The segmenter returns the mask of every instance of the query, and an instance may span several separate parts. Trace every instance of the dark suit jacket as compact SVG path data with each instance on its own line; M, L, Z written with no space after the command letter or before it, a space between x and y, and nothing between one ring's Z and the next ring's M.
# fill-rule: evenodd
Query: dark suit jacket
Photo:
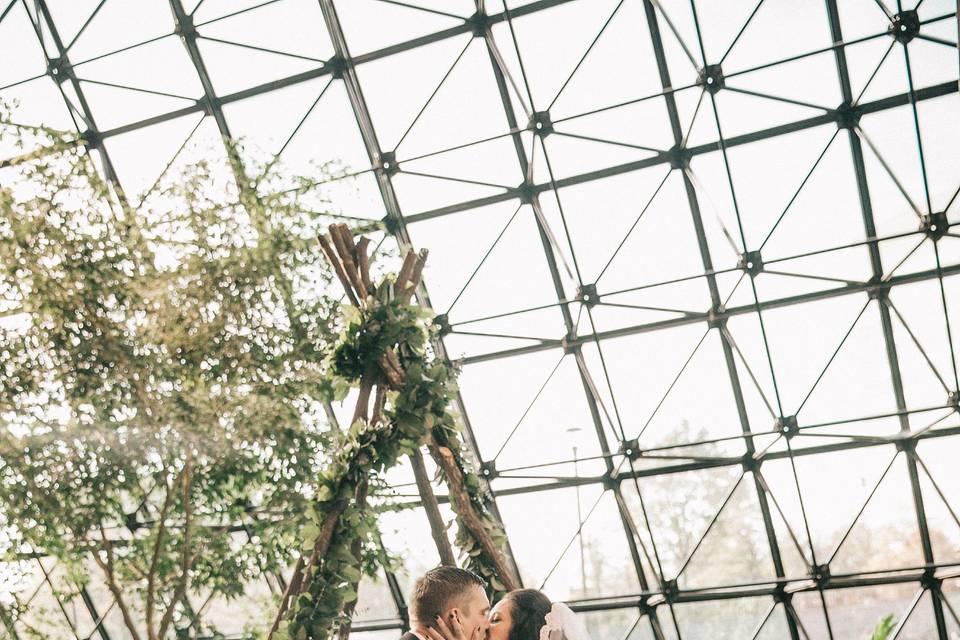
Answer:
M418 636L417 636L411 632L407 632L399 639L402 640L419 640Z

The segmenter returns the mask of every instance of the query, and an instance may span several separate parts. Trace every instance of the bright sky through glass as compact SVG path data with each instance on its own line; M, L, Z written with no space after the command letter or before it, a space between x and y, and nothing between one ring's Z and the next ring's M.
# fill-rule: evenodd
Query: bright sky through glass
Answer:
M31 2L0 1L0 100L16 102L15 123L96 132L125 191L140 194L193 150L219 150L223 124L259 156L278 153L293 173L308 173L311 163L337 160L359 175L329 185L336 212L370 221L401 215L413 246L431 249L425 279L432 306L453 329L444 340L450 358L462 359L461 394L482 461L495 461L498 505L525 582L559 599L612 598L642 591L632 554L638 554L651 593L680 572L679 589L719 587L716 563L726 584L767 584L776 577L766 541L773 530L788 580L806 576L813 551L825 563L856 519L868 531L904 531L900 549L871 548L875 561L836 552L834 574L922 566L913 480L919 488L937 564L960 562L958 415L955 410L960 330L960 231L960 112L957 2L922 0L915 11L919 32L893 38L917 0L758 1L590 0L486 1L487 32L472 0L343 0L333 3L352 62L344 69L323 0L183 0L183 13L192 17L199 57L191 57L166 0L47 0L48 17ZM811 637L821 637L823 611L833 606L836 637L860 636L875 617L868 594L833 602L798 595L794 620L769 597L660 607L665 637L695 637L702 621L726 615L730 637L790 637L800 619ZM400 583L437 562L421 511L383 517L386 546L409 555ZM382 583L361 595L361 622L398 617ZM589 615L609 635L628 636L638 610ZM55 82L33 26L39 22L49 58L68 56L76 81ZM921 433L918 471L898 451L885 437ZM935 604L922 601L914 637L933 637ZM412 473L404 467L390 473L399 493L413 500ZM582 577L577 501L581 504L589 576ZM761 482L741 457L765 454ZM788 439L775 426L795 416L801 433ZM617 452L632 439L645 456L633 461ZM891 349L896 351L902 407L891 379ZM607 464L627 479L604 491ZM762 549L750 568L723 562ZM657 637L646 616L630 637ZM891 608L909 606L897 596L876 595ZM0 159L24 153L0 144ZM636 548L631 549L625 527L635 527ZM864 242L872 224L878 243Z

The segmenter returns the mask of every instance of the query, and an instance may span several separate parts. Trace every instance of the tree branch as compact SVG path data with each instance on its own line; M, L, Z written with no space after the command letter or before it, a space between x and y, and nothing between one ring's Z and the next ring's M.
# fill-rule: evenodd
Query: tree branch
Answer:
M102 523L98 523L101 536L106 543L104 547L107 557L107 563L103 562L96 550L91 554L97 564L104 573L107 580L107 586L114 598L121 613L125 625L130 633L133 640L141 640L141 638L129 608L124 599L122 592L117 583L114 571L114 562L112 548L111 544L107 540L107 536Z
M189 574L198 554L191 554L192 522L191 492L192 482L192 466L193 462L192 453L188 443L186 459L182 476L182 499L185 516L183 539L181 553L181 573L180 580L170 604L165 611L160 623L157 636L163 638L170 623L177 604L184 595L189 584Z
M166 519L174 492L164 479L165 494L159 517L156 538L154 542L149 568L147 574L147 589L145 601L145 615L148 637L152 640L156 640L153 622L155 606L156 573L165 532ZM177 484L175 479L173 485Z

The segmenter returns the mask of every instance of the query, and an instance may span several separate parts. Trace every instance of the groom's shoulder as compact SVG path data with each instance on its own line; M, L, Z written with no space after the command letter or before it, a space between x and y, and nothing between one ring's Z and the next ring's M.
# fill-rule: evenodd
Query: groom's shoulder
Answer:
M407 632L401 636L400 640L420 640L418 636L411 632Z

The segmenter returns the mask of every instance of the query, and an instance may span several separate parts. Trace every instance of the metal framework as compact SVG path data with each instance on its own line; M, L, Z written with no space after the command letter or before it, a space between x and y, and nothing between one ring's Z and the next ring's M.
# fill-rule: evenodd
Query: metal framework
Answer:
M469 441L509 534L531 524L505 519L504 501L519 496L597 487L596 503L577 504L577 525L548 573L532 573L514 539L511 561L524 578L546 586L575 543L582 544L596 508L609 496L618 530L602 534L622 537L633 590L570 599L584 615L631 613L621 638L700 638L710 616L688 608L705 602L727 608L720 620L751 623L745 638L843 638L852 633L836 610L835 594L907 584L916 594L898 612L894 638L952 638L960 632L960 604L949 595L960 586L960 520L947 477L924 457L931 446L960 446L960 395L957 328L960 263L960 180L944 195L931 186L935 165L946 162L929 151L933 137L949 135L956 122L931 117L924 104L947 104L958 114L958 5L921 0L914 6L877 0L869 7L883 28L862 29L863 9L828 0L814 13L830 44L779 57L776 41L767 41L769 56L735 72L727 58L776 0L726 10L733 16L720 57L715 52L717 9L702 0L539 0L523 3L464 0L455 8L425 0L365 0L369 11L389 10L450 23L444 28L355 55L341 13L357 10L345 0L320 0L316 32L332 52L326 60L208 35L212 26L250 13L265 14L294 0L251 2L217 13L205 1L169 0L171 32L78 62L70 49L113 0L98 2L68 43L63 40L54 0L11 0L0 5L0 22L26 17L43 49L45 72L0 87L0 97L38 83L54 83L73 121L77 143L96 153L119 198L124 199L123 170L111 161L110 141L194 114L213 120L224 139L236 134L228 107L326 77L324 88L281 147L281 155L334 82L342 86L370 167L355 167L353 178L373 178L385 217L352 212L387 230L401 247L417 245L418 227L461 216L482 216L495 206L517 207L436 323L444 337L435 346L445 358L460 338L490 339L495 348L470 348L460 361L467 370L498 362L506 376L529 376L524 360L549 351L560 358L496 453L478 443L469 392L457 399ZM85 65L136 50L173 35L180 38L203 92L187 105L107 129L99 128L86 89ZM470 47L482 48L488 80L504 126L497 134L405 157L398 149L446 85ZM456 316L452 311L519 217L529 219L546 269L550 300L478 317ZM465 44L391 150L365 95L365 67L460 38ZM595 454L499 468L496 462L521 427L554 439L556 425L523 423L565 361L575 366L575 384L596 437ZM574 79L593 72L583 66L632 8L631 36L650 48L658 91L560 116L550 113ZM837 201L835 217L855 216L862 231L854 241L817 238L799 251L779 256L767 246L829 151L839 147L848 158L858 210ZM606 289L598 284L672 178L680 191L668 214L688 220L700 270L658 279L635 267L630 286ZM858 315L845 326L799 404L783 388L791 362L771 348L770 315L839 299L863 303ZM785 205L761 243L753 242L748 197L753 186L737 172L737 150L798 136L820 135L832 127L833 135L800 180L784 184ZM802 411L865 318L876 318L886 384L869 413L807 420ZM637 187L631 225L596 277L590 281L568 194L580 186L659 172L663 179L651 194ZM838 569L834 561L885 483L901 467L910 498L907 518L920 550L916 562ZM715 418L732 424L706 437L655 442L646 432L709 339L720 348L714 384L729 393L734 411ZM837 523L840 540L825 555L809 501L819 482L806 462L881 450L893 455L880 474L865 481L850 518ZM664 379L656 407L644 417L631 409L612 359L631 340L647 334L670 342L682 329L703 329L702 338ZM728 577L705 585L690 582L691 562L720 535L745 490L766 559L761 578ZM670 568L652 499L676 477L699 477L698 491L713 481L712 471L731 474L706 517L678 524L697 533ZM529 24L548 25L565 5L588 8L599 25L577 24L555 38L585 43L552 100L543 100L529 58ZM312 68L236 91L219 93L202 45L206 41L314 63ZM477 176L454 177L421 171L416 163L509 142L520 184L501 185ZM669 145L646 145L578 132L577 123L650 105L662 106ZM744 80L752 74L786 70L829 57L832 71L819 84L839 86L840 104L828 107ZM405 175L442 181L477 195L430 207L409 207L397 182ZM104 621L114 606L96 599L85 586L78 594L93 626L82 629L69 602L57 602L74 638L112 638ZM880 148L865 118L906 112L916 156ZM409 625L398 575L384 573L397 616L383 620L357 619L355 634L383 638ZM760 128L729 117L728 95L748 96L758 116L766 104L794 109L782 123ZM706 305L678 309L643 300L643 295L689 285L703 288ZM542 313L557 313L562 334L533 336L500 328L503 322ZM580 141L601 166L560 173L558 139ZM898 293L927 283L937 291L920 324L905 315ZM812 260L831 265L851 251L868 259L863 278L826 270L805 274ZM938 382L939 402L917 402L906 391L919 374L915 362ZM949 74L923 86L913 54L920 45L930 66L932 50ZM888 80L897 51L903 55L901 89L865 100L871 86ZM882 57L854 73L851 55L879 42L888 43ZM773 276L815 283L771 295L762 283ZM635 60L618 53L608 83L630 74ZM619 310L651 312L646 315L610 324L599 314ZM242 159L231 155L231 167L241 189L250 189ZM880 204L906 212L906 225L882 220ZM609 162L599 148L633 152L628 161ZM51 583L49 561L35 559L45 578L30 599ZM602 197L590 215L607 232ZM762 602L758 615L738 609L744 601ZM114 88L142 94L158 91L113 83ZM704 185L710 163L718 167L708 190ZM946 525L930 516L932 508L947 514ZM267 585L283 590L283 576L273 576ZM789 470L778 485L767 472ZM402 504L417 503L398 486ZM419 297L428 308L432 302L424 288ZM944 554L943 538L957 548ZM448 243L473 241L445 236Z

